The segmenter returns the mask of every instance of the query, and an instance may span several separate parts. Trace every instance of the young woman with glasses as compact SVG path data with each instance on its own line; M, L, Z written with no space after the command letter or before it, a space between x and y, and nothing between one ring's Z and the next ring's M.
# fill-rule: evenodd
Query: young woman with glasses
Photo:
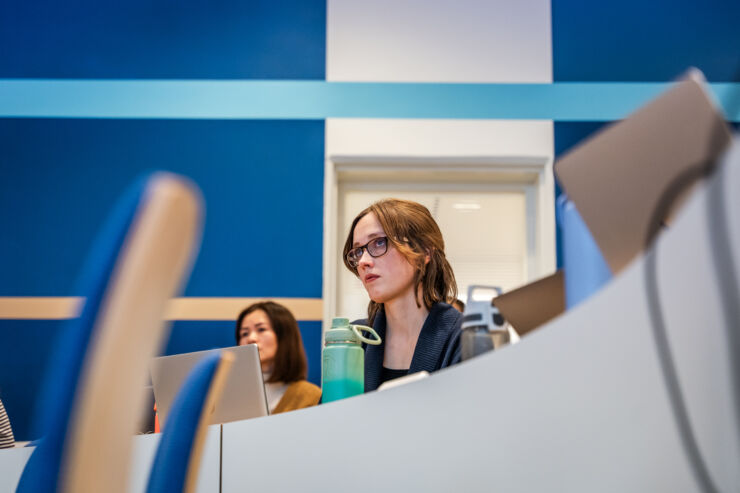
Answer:
M352 223L344 248L344 263L362 282L370 298L366 323L373 326L384 342L377 346L368 346L365 351L365 392L375 390L383 382L408 374L424 370L432 372L456 363L460 361L460 328L463 315L448 303L456 298L457 288L453 272L445 256L443 235L427 208L415 202L396 199L386 199L373 204L358 215Z

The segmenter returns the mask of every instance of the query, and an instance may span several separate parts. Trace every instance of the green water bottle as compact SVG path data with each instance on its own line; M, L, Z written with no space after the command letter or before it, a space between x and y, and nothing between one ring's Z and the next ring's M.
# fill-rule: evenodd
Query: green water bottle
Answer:
M347 318L333 318L331 329L325 332L325 343L322 355L322 402L325 403L361 394L364 392L364 351L360 343L376 345L381 344L381 339L372 328L360 325L352 325ZM361 335L363 331L370 333L375 339L369 339Z

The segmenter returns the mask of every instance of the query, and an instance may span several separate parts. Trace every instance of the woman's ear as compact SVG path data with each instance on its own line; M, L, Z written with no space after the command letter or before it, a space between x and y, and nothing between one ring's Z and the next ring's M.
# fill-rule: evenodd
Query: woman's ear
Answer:
M426 252L424 259L425 265L428 264L431 260L431 253L432 253L430 249L427 249Z

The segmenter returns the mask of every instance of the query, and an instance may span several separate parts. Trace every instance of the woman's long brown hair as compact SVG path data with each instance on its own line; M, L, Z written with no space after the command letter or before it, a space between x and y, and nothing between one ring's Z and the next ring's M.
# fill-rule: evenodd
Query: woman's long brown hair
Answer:
M357 276L357 269L349 264L346 256L353 246L354 230L360 219L370 213L375 214L390 242L415 268L414 288L416 293L421 285L421 300L417 299L417 306L421 307L421 302L428 310L437 302L452 302L457 296L457 287L453 271L445 256L443 239L440 229L427 208L416 202L399 199L384 199L373 204L358 214L352 223L343 250L344 265ZM381 305L371 300L368 306L368 322L371 326ZM430 262L425 262L428 255Z

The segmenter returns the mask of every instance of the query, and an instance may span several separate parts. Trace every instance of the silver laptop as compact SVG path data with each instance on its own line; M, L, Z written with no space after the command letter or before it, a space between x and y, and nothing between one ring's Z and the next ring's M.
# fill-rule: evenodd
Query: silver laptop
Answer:
M191 370L204 356L220 351L228 351L234 355L235 359L228 377L220 400L209 413L208 424L216 424L269 415L257 344L250 344L245 346L240 346L153 358L150 368L154 393L160 424L164 426L176 395Z

